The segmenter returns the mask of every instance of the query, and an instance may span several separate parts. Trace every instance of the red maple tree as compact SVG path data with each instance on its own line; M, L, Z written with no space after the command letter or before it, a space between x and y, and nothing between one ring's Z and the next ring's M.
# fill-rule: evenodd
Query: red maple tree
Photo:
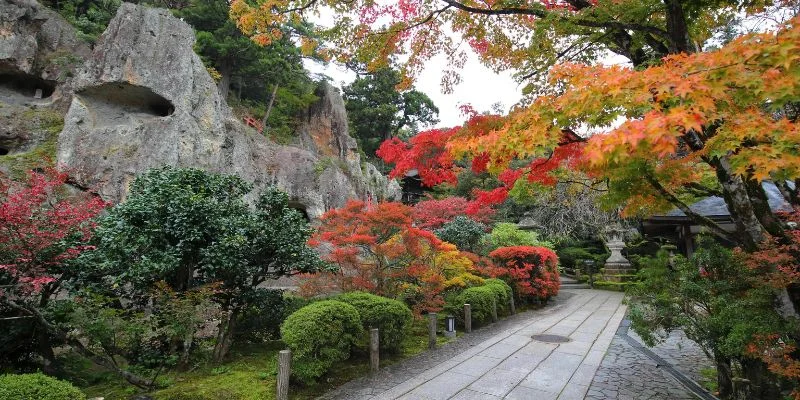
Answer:
M46 297L57 290L65 263L87 249L87 243L95 226L93 220L106 205L100 198L87 195L70 195L66 186L67 174L53 169L48 169L42 172L30 172L27 182L21 184L0 176L0 251L0 271L14 283L0 292L0 297L28 296L40 293Z
M416 226L420 228L430 230L437 229L457 216L465 215L475 221L483 223L489 223L496 212L488 206L481 204L477 204L462 197L448 197L443 199L430 199L421 201L414 206L413 218Z
M518 294L546 301L559 293L560 283L557 255L551 250L545 247L525 246L510 246L499 248L488 254L498 262L495 267L487 269L490 275L506 279L510 281Z

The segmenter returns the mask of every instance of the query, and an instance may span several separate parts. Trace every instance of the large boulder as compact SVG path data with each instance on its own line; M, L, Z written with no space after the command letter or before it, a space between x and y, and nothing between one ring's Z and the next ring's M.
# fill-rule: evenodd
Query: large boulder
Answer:
M91 52L88 45L79 39L74 28L58 14L33 1L27 0L0 0L0 172L19 178L46 157L53 159L57 137L63 125L63 116L71 98L69 82L77 66L81 65Z
M312 146L280 146L235 120L199 57L193 52L194 34L190 26L170 14L167 10L150 8L124 3L99 39L86 63L79 69L72 83L74 94L58 142L57 161L67 167L77 184L101 195L106 201L117 202L124 200L129 184L136 175L150 168L164 164L200 168L219 173L236 174L260 188L269 185L276 185L287 191L296 207L305 211L311 219L316 219L328 209L341 206L350 198L396 198L400 190L367 164L363 166L347 135L347 121L341 97L331 88L323 87L319 103L311 108L301 130L301 141L308 143L308 137L335 137L334 142L322 140Z

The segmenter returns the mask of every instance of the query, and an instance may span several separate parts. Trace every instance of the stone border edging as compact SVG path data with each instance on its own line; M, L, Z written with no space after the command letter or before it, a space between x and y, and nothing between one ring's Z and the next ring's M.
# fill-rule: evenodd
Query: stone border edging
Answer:
M663 367L666 371L683 385L686 389L699 398L703 400L720 400L706 390L696 382L674 367L672 365L636 340L628 335L629 328L631 323L629 319L625 318L618 327L616 335L624 339L627 343L646 356L657 363L657 367Z

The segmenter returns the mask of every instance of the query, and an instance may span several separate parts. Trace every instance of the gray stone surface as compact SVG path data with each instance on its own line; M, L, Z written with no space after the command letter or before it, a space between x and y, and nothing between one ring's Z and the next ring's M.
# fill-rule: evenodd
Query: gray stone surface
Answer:
M71 170L75 182L111 202L124 201L130 183L136 175L150 168L164 164L205 169L214 172L238 175L259 189L269 185L276 185L288 193L294 205L304 210L310 218L316 219L329 209L342 206L350 199L393 199L399 197L399 187L382 176L373 167L362 164L353 139L347 135L347 121L341 96L329 85L323 84L318 92L319 102L309 110L300 130L300 143L296 146L277 145L233 118L201 60L193 51L194 34L190 26L164 10L123 3L94 48L90 58L79 70L73 84L75 92L58 141L57 160Z
M686 389L671 375L665 370L661 368L652 360L627 343L622 337L617 336L613 340L602 363L596 373L585 398L600 400L628 399L655 400L692 400L697 398Z
M45 143L54 143L61 120L70 100L71 94L68 83L76 68L83 63L90 53L88 45L79 39L71 25L59 15L34 1L24 0L0 0L0 157L6 154L11 156L32 151ZM0 159L0 173L10 173L12 169L7 160ZM42 91L42 98L35 98L37 89Z
M696 382L701 382L705 380L700 370L714 368L714 362L703 353L702 349L695 343L686 337L682 330L671 331L664 341L649 349L685 375ZM633 331L629 330L628 335L644 345L644 341Z
M520 314L465 336L441 349L384 369L374 376L358 379L324 395L323 399L446 399L450 398L567 399L579 399L586 391L599 364L596 354L605 353L625 312L621 293L590 290L564 290L554 304L542 310ZM567 343L557 344L534 341L531 336L542 333L567 335L572 340Z

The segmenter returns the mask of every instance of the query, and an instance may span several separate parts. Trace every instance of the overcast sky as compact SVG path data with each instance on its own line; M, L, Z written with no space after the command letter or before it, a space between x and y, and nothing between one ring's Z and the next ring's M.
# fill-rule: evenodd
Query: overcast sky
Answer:
M415 83L415 88L429 96L440 110L439 118L441 122L438 127L449 127L463 124L464 120L458 107L463 104L471 104L475 110L481 112L491 110L493 104L502 103L504 112L521 99L521 88L511 77L511 73L496 74L481 64L473 53L461 71L462 83L456 86L451 94L443 94L440 86L443 71L446 65L446 61L443 56L436 57L427 63L428 67L422 72ZM355 80L355 74L345 68L332 63L325 67L306 60L306 68L313 73L322 73L332 77L334 86L341 87Z

